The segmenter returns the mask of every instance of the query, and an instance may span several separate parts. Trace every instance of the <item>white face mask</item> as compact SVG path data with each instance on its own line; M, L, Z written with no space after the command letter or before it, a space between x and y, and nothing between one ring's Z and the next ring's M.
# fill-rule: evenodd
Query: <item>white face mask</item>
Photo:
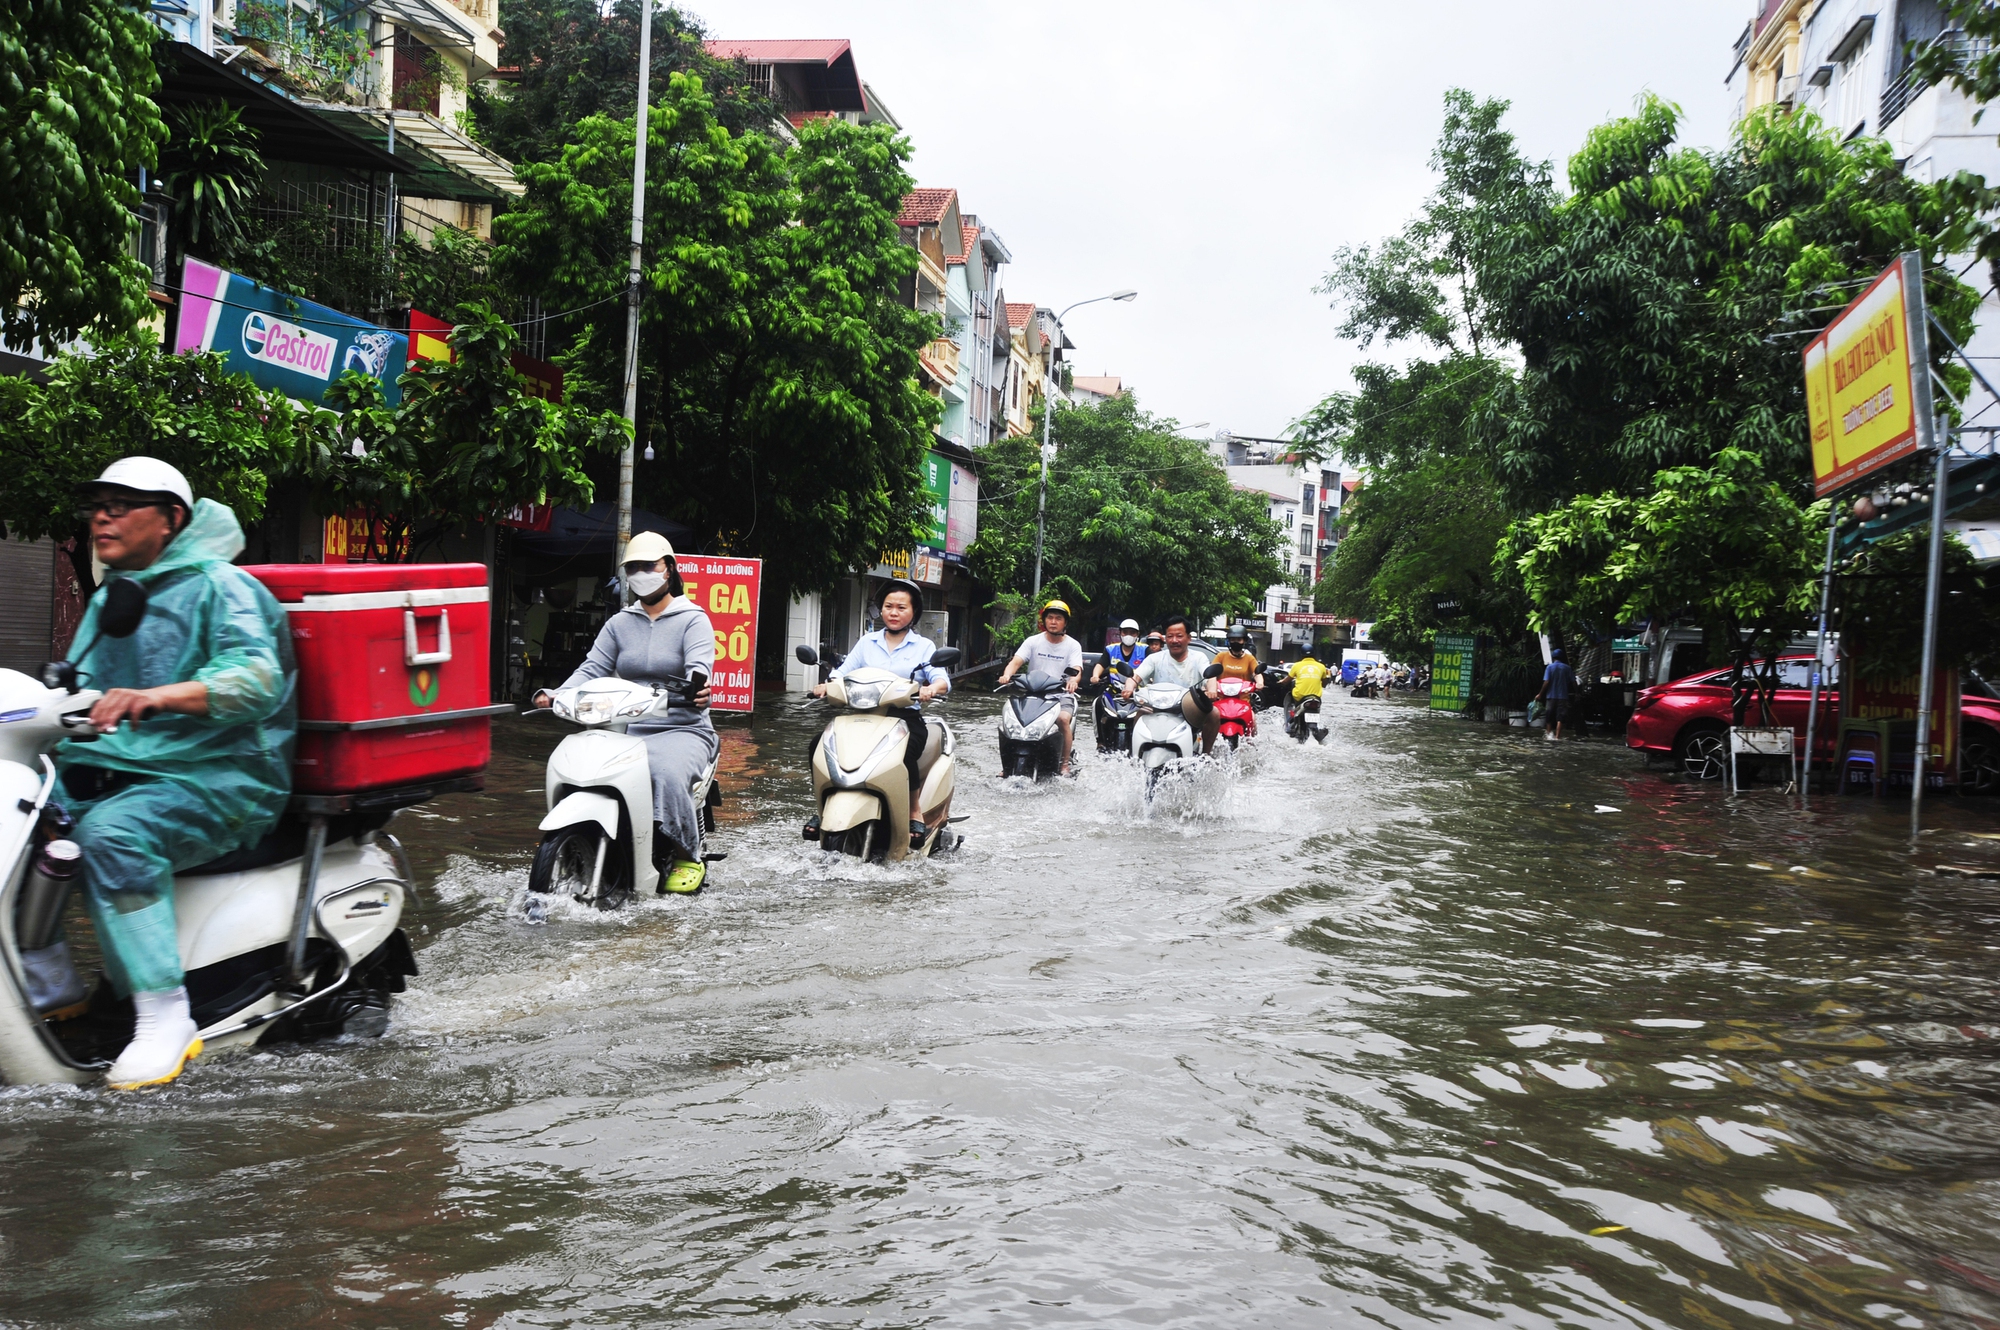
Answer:
M639 600L646 600L658 593L667 583L666 574L654 571L625 574L626 588Z
M1121 644L1128 648L1136 645L1138 639L1136 635L1128 633L1121 635Z

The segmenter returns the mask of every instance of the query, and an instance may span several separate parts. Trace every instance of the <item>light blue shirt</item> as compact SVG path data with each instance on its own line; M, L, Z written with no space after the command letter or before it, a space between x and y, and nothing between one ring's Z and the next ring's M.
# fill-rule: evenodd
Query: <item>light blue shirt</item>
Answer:
M949 686L949 672L928 664L936 648L931 640L911 632L893 649L886 644L884 630L878 630L864 635L843 661L839 671L841 676L866 666L884 669L902 678L913 679L922 684L942 682Z

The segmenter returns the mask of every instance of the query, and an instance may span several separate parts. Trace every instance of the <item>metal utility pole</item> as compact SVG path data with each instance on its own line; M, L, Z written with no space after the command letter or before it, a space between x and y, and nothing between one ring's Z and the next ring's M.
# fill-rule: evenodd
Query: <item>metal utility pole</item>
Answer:
M1920 445L1931 447L1936 457L1916 740L1911 809L1911 833L1914 840L1920 829L1923 787L1928 763L1938 607L1944 521L1947 503L1949 439L1939 437L1933 403L1929 350L1929 321L1924 289L1922 257L1917 251L1901 255L1902 277L1909 329L1909 352L1912 364L1913 407Z
M1038 603L1042 578L1047 484L1049 468L1053 453L1052 425L1054 410L1054 380L1051 372L1045 376L1044 431L1041 459L1036 530L1032 601ZM1128 302L1136 298L1137 292L1133 289L1124 289L1107 295L1076 302L1056 316L1058 352L1063 336L1063 320L1069 312L1083 305L1108 300ZM1049 362L1052 371L1053 354Z
M653 0L641 0L640 31L636 108L636 126L627 300L628 308L625 369L624 416L632 429L620 456L617 522L614 545L614 571L632 532L639 360L639 330L650 61Z
M1817 715L1826 663L1827 627L1831 582L1837 536L1840 524L1840 513L1836 505L1830 517L1818 622L1817 642L1810 680L1811 685L1806 736L1806 753L1802 789L1802 806L1809 800Z

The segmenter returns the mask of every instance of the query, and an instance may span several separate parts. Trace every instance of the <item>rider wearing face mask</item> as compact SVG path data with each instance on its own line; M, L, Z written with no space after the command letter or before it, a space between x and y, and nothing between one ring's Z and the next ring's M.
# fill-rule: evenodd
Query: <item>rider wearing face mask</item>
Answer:
M1148 655L1148 647L1140 642L1138 622L1129 618L1120 623L1120 643L1107 648L1093 672L1092 685L1102 685L1109 671L1129 675Z
M642 684L665 684L669 675L685 676L697 684L692 707L675 706L666 716L633 723L628 732L645 740L654 793L655 845L668 847L674 858L663 879L666 891L689 894L702 886L706 865L688 857L699 843L699 812L690 793L692 783L714 758L720 744L707 711L710 695L707 684L715 659L714 631L708 616L685 594L670 542L656 533L642 531L629 540L622 562L624 587L636 600L606 621L584 663L560 686L566 689L607 675ZM542 691L534 699L538 708L550 705L550 692Z

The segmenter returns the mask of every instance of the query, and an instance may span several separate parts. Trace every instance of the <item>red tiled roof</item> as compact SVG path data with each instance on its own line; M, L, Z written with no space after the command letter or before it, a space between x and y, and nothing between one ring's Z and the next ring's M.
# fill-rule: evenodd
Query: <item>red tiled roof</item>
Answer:
M1006 309L1008 324L1010 329L1025 328L1033 319L1037 307L1031 302L1007 302Z
M956 197L955 188L920 188L913 191L903 199L902 211L896 220L897 225L903 227L939 224Z
M703 43L706 53L718 59L741 59L753 63L772 63L815 62L831 65L850 48L850 41L843 39L779 39L775 40L711 40Z
M970 225L962 225L962 244L960 254L969 256L978 242L979 227Z

